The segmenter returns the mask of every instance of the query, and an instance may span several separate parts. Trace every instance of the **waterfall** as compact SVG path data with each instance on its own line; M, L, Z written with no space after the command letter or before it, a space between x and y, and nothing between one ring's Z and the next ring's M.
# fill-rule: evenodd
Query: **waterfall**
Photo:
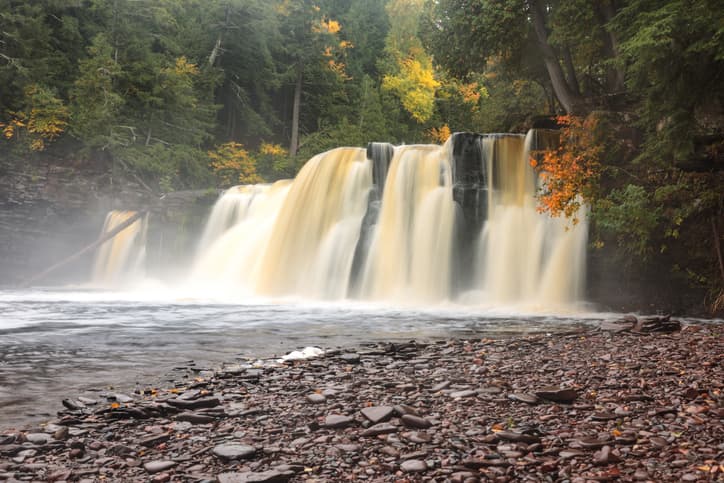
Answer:
M480 233L476 256L477 273L474 288L482 291L481 298L484 302L493 303L523 302L558 306L574 302L581 297L584 268L587 225L585 213L578 216L582 221L575 225L566 219L553 218L536 210L536 174L529 162L535 132L531 131L527 136L501 135L486 136L481 139L484 170L493 176L488 176L487 195L488 214Z
M396 148L385 181L381 209L362 277L361 294L364 298L419 301L444 300L449 296L450 264L453 232L454 206L452 196L452 181L446 147L413 145Z
M143 216L100 246L97 251L94 263L92 280L93 284L101 286L111 286L121 284L143 275L143 264L145 259L147 223L147 217ZM134 211L114 211L108 212L100 236L109 232L136 214Z
M576 224L538 212L536 194L540 180L529 162L531 152L555 141L544 132L532 131L526 135L457 133L444 145L395 146L372 142L368 148L337 148L309 159L296 178L267 185L238 186L225 192L214 207L201 240L188 284L233 296L298 296L319 299L353 298L409 303L434 303L454 301L490 306L524 304L528 306L564 307L582 299L588 224L584 207Z

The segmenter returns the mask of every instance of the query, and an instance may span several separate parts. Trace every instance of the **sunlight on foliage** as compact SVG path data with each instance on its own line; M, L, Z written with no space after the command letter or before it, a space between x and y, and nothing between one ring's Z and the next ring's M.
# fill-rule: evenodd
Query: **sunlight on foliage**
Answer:
M438 128L432 127L427 133L430 140L435 143L444 144L452 134L450 129L448 125L445 124Z
M559 147L535 153L530 160L531 166L537 170L543 183L538 197L539 211L554 216L562 215L572 220L574 224L578 222L577 215L582 205L591 201L601 173L600 159L605 146L597 142L595 135L597 120L594 115L583 118L568 115L558 117L557 121L561 127Z
M10 112L11 118L8 123L0 124L4 136L7 140L16 139L24 139L32 151L41 151L45 149L46 143L54 141L65 131L68 125L69 111L62 101L56 97L51 90L36 84L31 84L26 88L24 93L28 103L26 111Z
M218 177L222 187L229 187L238 184L250 184L262 182L262 178L257 173L256 167L257 162L241 144L234 142L228 142L220 146L214 151L209 151L208 155L211 160L211 167L217 177Z
M401 62L399 75L385 75L382 84L383 88L396 94L401 100L404 107L417 122L423 123L430 119L434 111L435 94L441 83L435 79L434 70L431 64L425 65L418 59L408 58Z

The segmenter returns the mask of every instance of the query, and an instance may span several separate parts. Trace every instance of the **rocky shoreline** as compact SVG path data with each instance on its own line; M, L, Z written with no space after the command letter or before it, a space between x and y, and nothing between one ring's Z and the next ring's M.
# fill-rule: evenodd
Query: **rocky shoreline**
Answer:
M567 333L515 337L360 345L356 351L329 350L318 358L296 361L235 364L208 371L188 370L187 375L168 387L148 387L131 394L106 393L98 399L66 398L56 420L24 430L0 430L0 481L220 482L459 481L720 481L724 476L724 326L715 324L682 326L671 320L633 318Z

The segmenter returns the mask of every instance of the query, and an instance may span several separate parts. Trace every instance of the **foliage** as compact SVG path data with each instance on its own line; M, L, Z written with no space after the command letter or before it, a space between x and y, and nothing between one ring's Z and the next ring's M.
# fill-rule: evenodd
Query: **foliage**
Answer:
M618 244L632 256L645 260L649 258L654 251L651 241L662 215L662 210L656 204L645 188L641 186L629 184L622 189L614 189L605 200L600 200L595 206L595 219L598 226L602 229L615 234Z
M387 72L383 78L382 87L396 95L400 100L403 106L413 119L419 123L424 123L432 117L435 104L435 94L441 84L436 80L431 58L424 49L420 40L417 35L417 25L423 2L419 0L392 0L387 4L387 9L392 25L386 41L386 52L389 57Z
M452 134L448 125L444 124L438 128L432 127L429 131L428 135L432 143L444 144Z
M592 115L585 118L570 116L558 116L557 121L560 126L560 141L556 147L541 151L538 156L532 156L530 160L531 165L538 170L542 185L538 198L539 202L539 211L548 213L552 216L564 216L572 220L574 224L578 222L578 215L584 204L590 203L594 200L601 172L600 160L604 147L597 135L597 118Z
M0 124L6 139L17 139L25 141L32 151L41 151L45 149L47 143L57 139L67 128L69 115L68 108L54 94L49 88L34 83L25 88L24 94L27 104L25 110L9 113L11 117L10 122Z
M262 178L258 175L256 170L257 162L241 144L234 142L228 142L217 147L216 150L208 152L211 167L219 181L221 187L228 187L240 184L252 184L262 182Z
M721 4L711 0L669 0L665 2L650 0L632 0L626 5L614 20L613 27L622 37L618 62L627 67L627 87L640 99L637 111L640 118L638 124L646 134L640 162L685 160L695 154L695 136L721 130L724 99L724 24L721 20Z

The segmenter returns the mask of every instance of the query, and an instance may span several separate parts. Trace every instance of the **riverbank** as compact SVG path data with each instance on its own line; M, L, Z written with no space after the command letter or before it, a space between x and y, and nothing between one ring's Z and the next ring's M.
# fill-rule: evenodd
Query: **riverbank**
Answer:
M724 463L724 327L717 325L678 326L664 321L646 321L637 325L632 321L569 332L502 338L359 345L355 351L330 350L319 358L292 362L226 366L214 371L192 371L165 387L147 387L133 394L109 393L98 399L66 399L56 421L26 430L0 432L0 481L218 481L222 483L261 481L518 481L528 478L537 481L713 481L721 477Z

